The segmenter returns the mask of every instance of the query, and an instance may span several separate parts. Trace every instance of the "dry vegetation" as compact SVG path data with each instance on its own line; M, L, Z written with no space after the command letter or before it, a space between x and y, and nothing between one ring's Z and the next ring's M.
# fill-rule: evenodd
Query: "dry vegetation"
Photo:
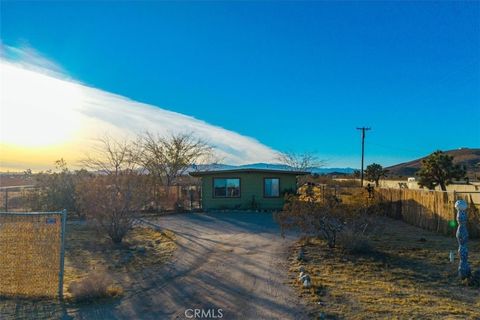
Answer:
M119 286L115 285L113 281L109 275L105 273L96 272L89 275L79 280L71 282L68 287L68 290L73 300L77 302L94 302L99 300L99 299L119 296L123 294L123 289Z
M383 232L370 238L368 250L352 251L346 249L340 245L351 242L339 242L340 246L333 249L329 248L324 240L310 239L299 242L292 252L291 267L292 284L298 289L299 295L310 301L313 318L349 319L480 319L480 289L468 287L461 283L456 276L458 260L453 263L449 262L449 250L456 250L456 239L440 235L408 225L400 221L387 218L378 218L378 223L384 224ZM480 240L470 241L470 260L473 270L480 268ZM313 287L305 290L297 279L299 267L303 265L312 278ZM304 249L306 261L301 263L296 258L301 245Z
M65 267L65 292L67 299L86 300L90 298L86 288L90 288L99 297L116 296L122 294L122 289L128 291L133 281L133 276L137 276L145 269L158 268L171 257L175 249L174 237L172 232L167 231L159 232L150 228L136 227L126 237L122 245L115 245L106 237L98 233L92 228L85 225L68 225L67 232L67 245ZM92 276L94 281L96 285L92 284Z
M152 229L137 226L126 237L121 245L114 245L106 235L98 233L95 228L85 225L69 224L67 226L64 289L65 303L61 303L53 299L4 299L0 297L0 319L57 319L70 318L66 313L75 312L80 307L94 307L97 303L114 305L119 302L115 297L127 298L135 295L144 288L145 284L151 284L155 277L162 272L165 262L169 260L176 247L174 234L167 230L159 232ZM37 285L31 282L29 287L33 288ZM44 280L34 277L39 281ZM98 318L104 318L100 314ZM55 289L57 283L55 278Z

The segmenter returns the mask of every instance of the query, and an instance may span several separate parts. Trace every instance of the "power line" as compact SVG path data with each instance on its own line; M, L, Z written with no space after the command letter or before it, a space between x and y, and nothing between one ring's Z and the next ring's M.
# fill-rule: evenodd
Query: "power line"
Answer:
M366 132L367 131L371 130L371 128L369 127L358 127L355 129L363 131L362 132L362 147L361 166L361 185L363 188L364 172L364 148Z

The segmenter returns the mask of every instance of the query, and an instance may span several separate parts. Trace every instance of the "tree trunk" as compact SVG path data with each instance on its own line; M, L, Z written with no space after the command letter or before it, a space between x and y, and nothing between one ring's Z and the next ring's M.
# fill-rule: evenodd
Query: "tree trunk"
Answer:
M447 191L446 186L444 182L441 182L439 183L442 191Z

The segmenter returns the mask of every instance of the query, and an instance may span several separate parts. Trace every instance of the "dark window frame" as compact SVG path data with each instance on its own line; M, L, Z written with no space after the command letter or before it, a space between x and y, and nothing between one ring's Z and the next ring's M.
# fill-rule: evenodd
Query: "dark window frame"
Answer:
M281 196L281 178L279 177L264 177L263 180L263 194L264 198L280 198ZM269 179L277 179L278 181L278 196L272 196L266 195L266 180Z
M242 182L240 177L212 177L212 198L223 199L232 199L241 198L241 188ZM233 179L238 179L239 181L239 195L237 196L216 196L215 193L215 179L226 179L224 180ZM227 188L227 187L228 186L224 187Z

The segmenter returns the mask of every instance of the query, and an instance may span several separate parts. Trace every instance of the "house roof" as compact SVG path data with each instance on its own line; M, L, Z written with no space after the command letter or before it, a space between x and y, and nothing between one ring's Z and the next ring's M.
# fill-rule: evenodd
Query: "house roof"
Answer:
M215 170L198 171L189 173L191 176L198 177L210 175L236 173L269 173L284 174L297 175L295 176L302 175L307 175L311 173L307 171L293 171L289 170L269 169L247 168L240 168L238 169Z

